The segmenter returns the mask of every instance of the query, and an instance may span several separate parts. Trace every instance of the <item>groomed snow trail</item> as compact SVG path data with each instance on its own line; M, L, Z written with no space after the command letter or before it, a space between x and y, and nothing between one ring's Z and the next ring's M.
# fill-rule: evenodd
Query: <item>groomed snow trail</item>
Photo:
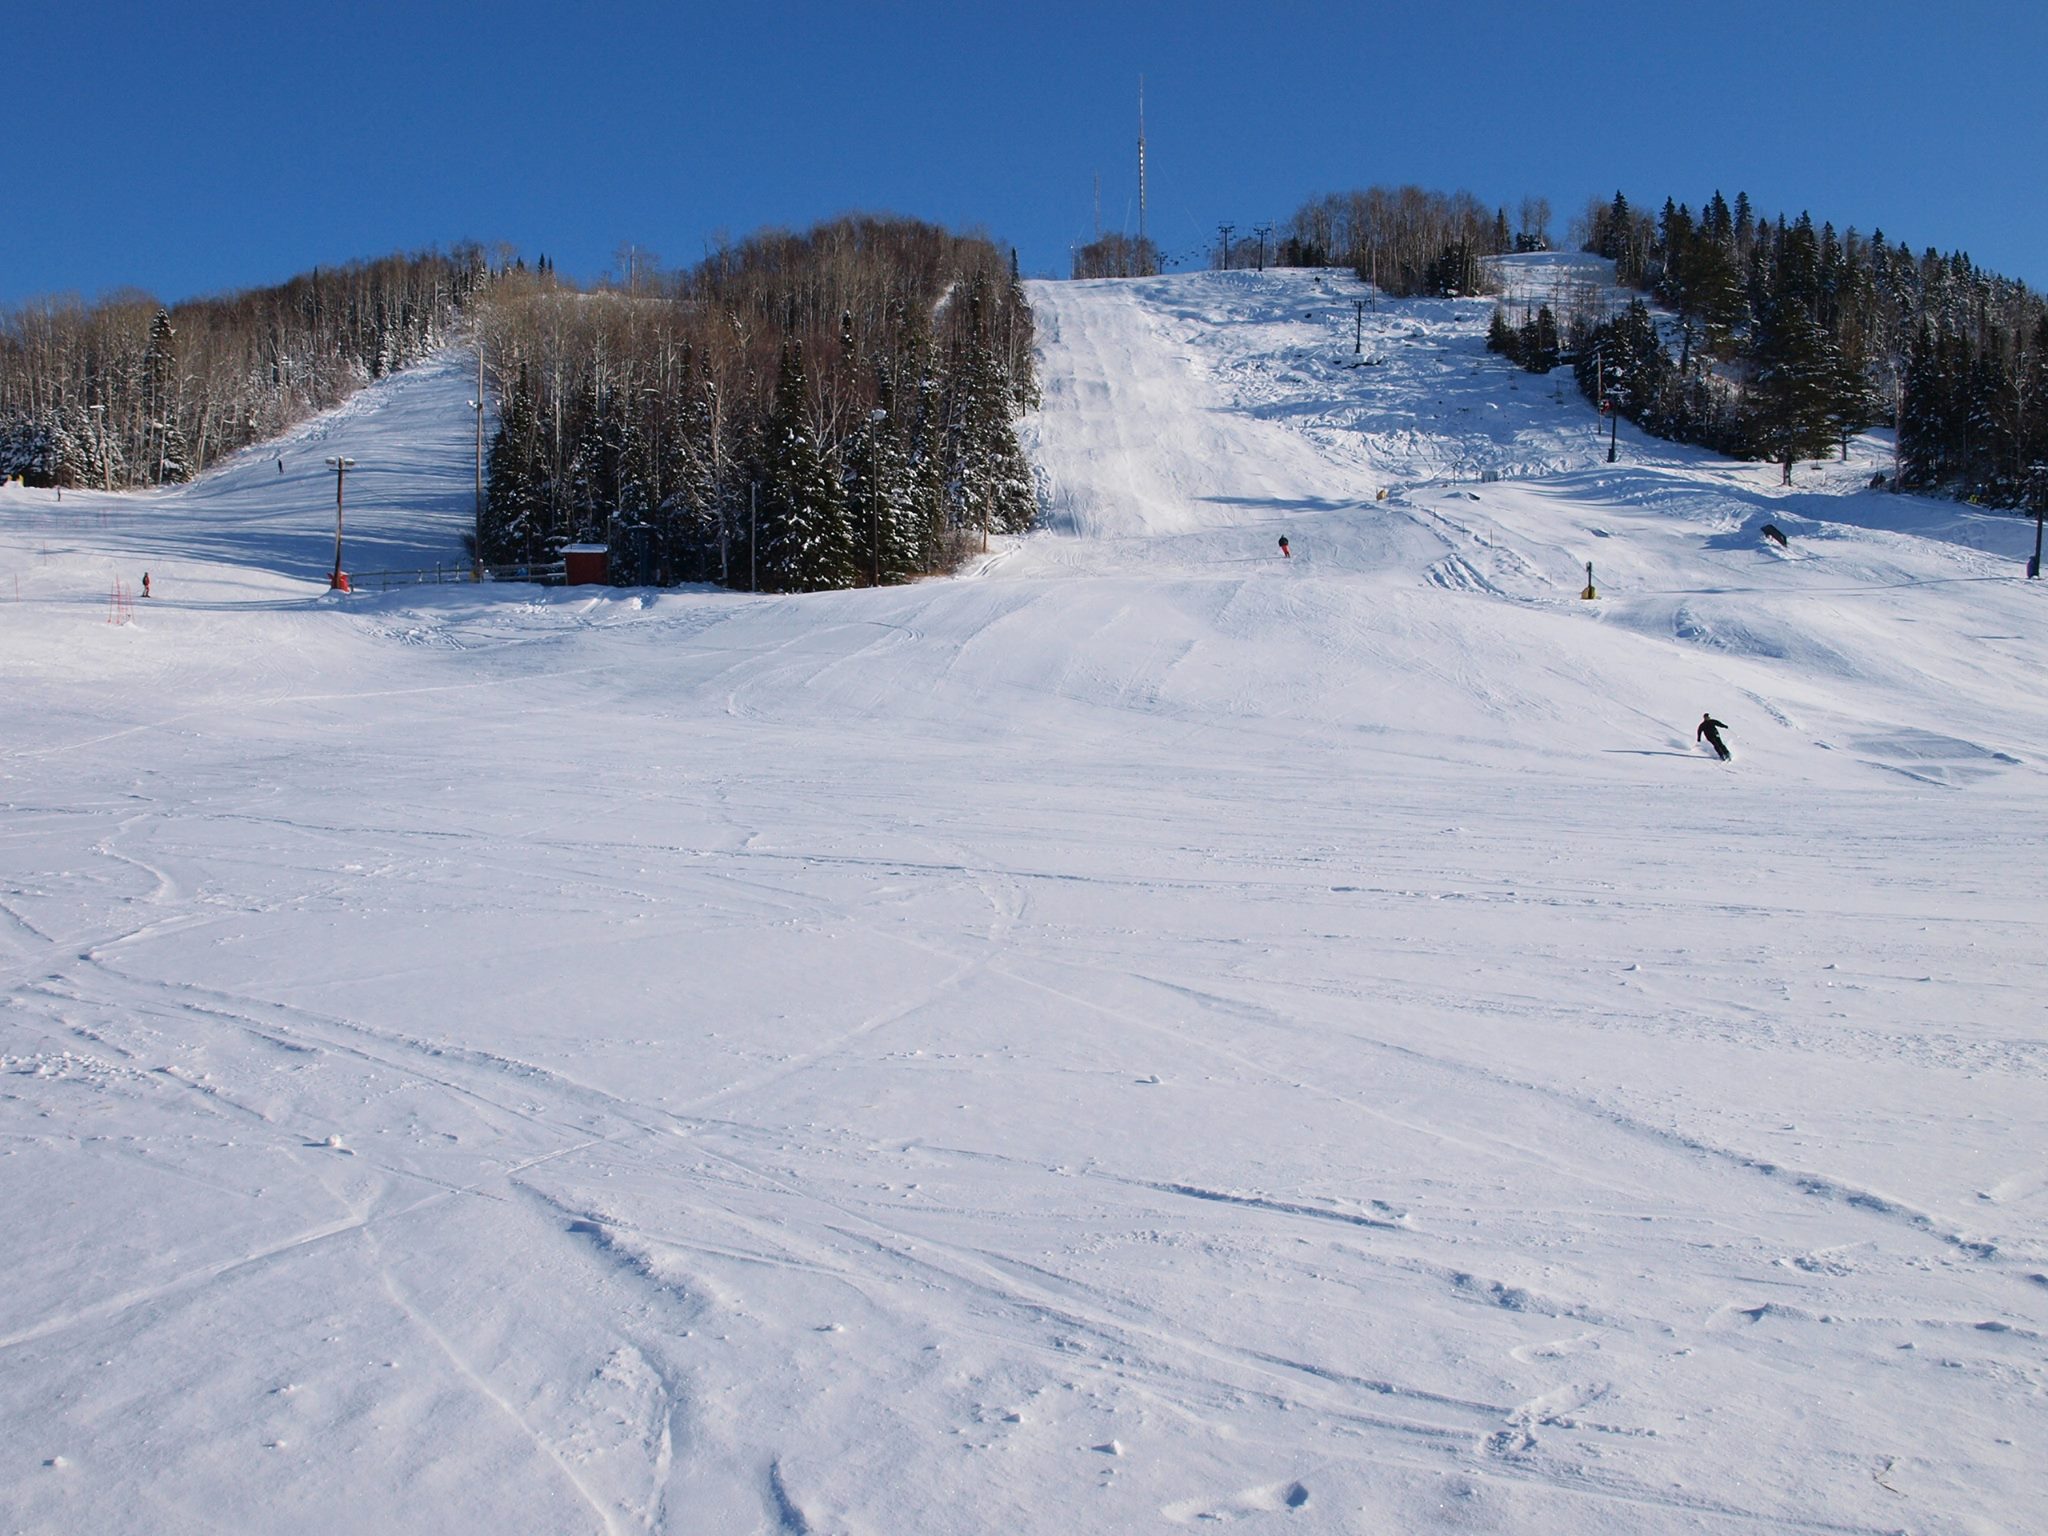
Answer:
M0 1231L0 1530L1073 1532L1266 1522L1305 1532L2011 1532L2034 1528L2048 1443L2048 929L2029 829L2044 825L2048 724L2032 687L2044 598L2016 575L2017 521L1862 491L1885 445L1795 477L1624 437L1616 466L1582 402L1483 353L1483 303L1388 304L1368 314L1357 368L1348 277L1283 271L1036 286L1046 406L1028 425L1053 528L1000 546L965 579L807 598L448 587L342 601L319 594L333 514L319 453L355 456L378 565L454 560L470 484L462 360L391 381L266 458L145 498L0 491ZM149 565L162 595L107 624L110 584ZM1728 768L1691 744L1703 709L1733 725Z

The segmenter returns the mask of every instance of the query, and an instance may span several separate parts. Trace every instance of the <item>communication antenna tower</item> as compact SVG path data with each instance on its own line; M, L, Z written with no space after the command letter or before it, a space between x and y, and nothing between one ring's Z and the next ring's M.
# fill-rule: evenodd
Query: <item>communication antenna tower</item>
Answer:
M1139 200L1138 236L1140 257L1139 262L1141 275L1150 275L1143 270L1147 265L1145 254L1147 233L1146 223L1147 205L1146 166L1146 145L1144 123L1144 82L1142 74L1139 81L1138 102L1138 178Z

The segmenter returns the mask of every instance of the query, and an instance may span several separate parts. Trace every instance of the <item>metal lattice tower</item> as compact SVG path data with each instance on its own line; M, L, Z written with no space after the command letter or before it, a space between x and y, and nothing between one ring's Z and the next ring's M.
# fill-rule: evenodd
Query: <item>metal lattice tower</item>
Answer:
M1138 230L1140 275L1149 275L1142 270L1147 264L1145 255L1147 232L1146 144L1144 124L1144 82L1141 74L1139 82L1138 105Z

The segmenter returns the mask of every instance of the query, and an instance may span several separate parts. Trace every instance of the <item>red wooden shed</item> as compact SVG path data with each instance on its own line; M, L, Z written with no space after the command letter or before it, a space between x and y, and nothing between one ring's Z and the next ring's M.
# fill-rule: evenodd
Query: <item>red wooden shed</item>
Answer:
M566 584L570 586L589 584L608 584L608 546L601 544L572 544L563 548Z

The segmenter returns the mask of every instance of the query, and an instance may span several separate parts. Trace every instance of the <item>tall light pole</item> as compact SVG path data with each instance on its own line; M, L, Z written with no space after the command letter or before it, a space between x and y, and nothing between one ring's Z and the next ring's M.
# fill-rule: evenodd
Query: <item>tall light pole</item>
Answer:
M2036 540L2033 553L2027 568L2027 578L2038 579L2041 571L2044 521L2048 521L2048 486L2048 463L2038 463L2032 466L2032 496L2036 521Z
M720 568L719 584L730 588L731 576L729 541L731 518L724 494L723 461L720 445L722 434L721 399L715 379L705 378L703 383L710 421L711 475L712 495L718 521Z
M353 459L343 456L329 456L324 462L335 470L337 477L335 559L330 581L330 589L346 592L350 590L347 578L342 568L343 512L343 494L346 471L356 463Z
M483 431L485 404L483 351L480 340L477 349L477 375L476 398L469 403L475 413L476 420L475 445L475 486L473 552L473 580L480 581L482 576L484 492L483 485Z
M1626 389L1618 383L1611 392L1604 382L1604 342L1596 345L1596 391L1599 411L1610 418L1610 443L1606 462L1613 463L1617 461L1618 447L1618 408L1617 399L1626 395Z
M879 480L879 457L881 425L888 417L887 409L877 407L870 412L870 447L871 451L870 478L872 530L873 583L878 589L882 582L881 541L881 486Z
M662 511L665 504L662 481L662 427L667 385L670 375L669 351L665 342L662 357L662 384L641 386L642 402L652 426L653 452L648 466L652 481L647 491L646 502L649 509L641 524L645 530L639 544L640 579L644 583L665 584L673 578L669 557L673 547L669 516Z

